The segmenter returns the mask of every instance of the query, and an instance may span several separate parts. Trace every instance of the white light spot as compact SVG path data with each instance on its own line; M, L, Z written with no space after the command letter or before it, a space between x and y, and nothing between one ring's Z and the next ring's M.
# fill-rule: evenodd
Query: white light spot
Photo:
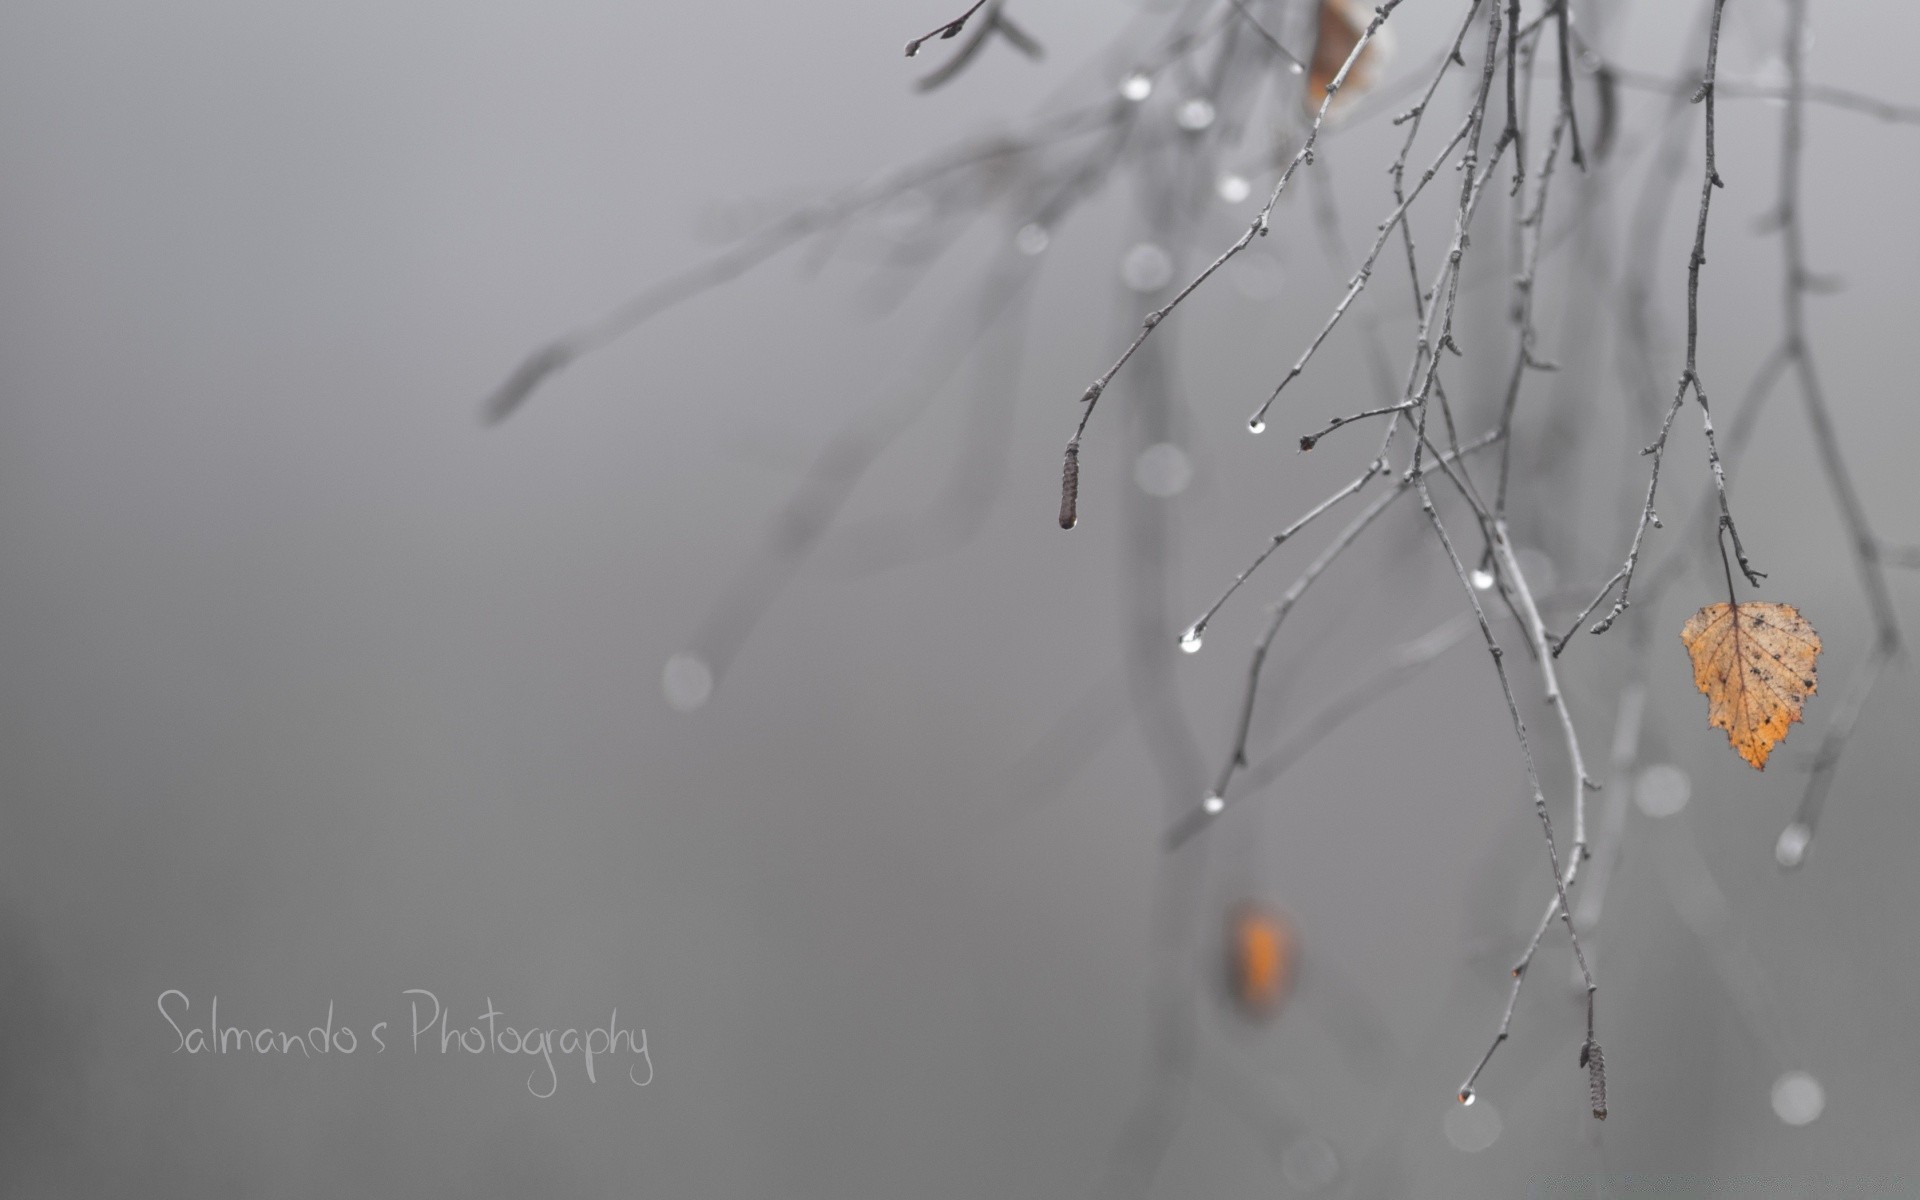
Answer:
M1050 244L1050 234L1044 226L1036 223L1031 223L1021 227L1014 237L1015 246L1019 253L1028 256L1036 256L1046 251Z
M1153 292L1165 286L1172 278L1173 264L1166 250L1153 243L1140 243L1131 248L1123 258L1121 265L1121 277L1126 286L1137 292Z
M1181 128L1190 132L1200 132L1210 127L1214 122L1216 114L1214 105L1203 97L1195 97L1184 101L1176 112L1176 120Z
M1470 1099L1466 1104L1450 1107L1443 1124L1446 1139L1455 1149L1467 1153L1477 1153L1492 1147L1502 1133L1502 1124L1498 1113L1492 1105L1483 1101L1475 1103Z
M1557 571L1552 560L1543 553L1530 547L1518 547L1513 554L1527 582L1528 588L1538 601L1554 590L1557 579Z
M1255 417L1249 420L1247 427L1250 433L1258 435L1264 432L1267 428L1267 424L1263 418Z
M1484 568L1475 568L1468 577L1472 585L1476 590L1485 591L1493 587L1495 580L1494 573Z
M1340 1161L1332 1145L1324 1138L1316 1134L1308 1134L1293 1141L1283 1149L1280 1159L1281 1176L1292 1192L1312 1194L1325 1190L1337 1180L1340 1172Z
M1247 300L1259 303L1275 300L1285 292L1287 281L1287 270L1279 248L1271 244L1269 239L1257 239L1246 251L1236 256L1226 272L1229 282L1240 296Z
M663 693L669 705L677 711L691 712L703 706L711 696L714 684L712 671L704 661L692 653L682 652L671 656L665 665L662 678Z
M934 215L934 203L926 193L918 189L909 189L892 198L881 210L877 218L877 225L884 236L896 242L905 243L915 240L924 234Z
M1224 801L1222 797L1216 794L1210 794L1203 799L1202 807L1204 812L1209 815L1216 815L1224 810Z
M1779 865L1786 868L1793 868L1802 865L1813 832L1807 825L1796 822L1785 827L1780 834L1775 847L1775 857Z
M1221 176L1217 183L1216 189L1220 199L1229 204L1238 204L1246 200L1251 195L1251 182L1243 176L1232 173Z
M1180 649L1187 654L1197 653L1202 647L1203 641L1203 632L1198 625L1185 630L1178 643Z
M1121 85L1120 92L1125 99L1138 103L1147 99L1152 94L1153 84L1151 77L1143 72L1136 71L1128 76Z
M1192 480L1193 470L1187 455L1181 447L1172 443L1163 442L1147 447L1136 459L1134 474L1135 482L1144 493L1157 498L1169 498L1184 492Z
M1676 764L1653 764L1641 772L1633 795L1638 806L1647 816L1658 818L1674 816L1684 809L1690 798L1690 776Z
M1822 1085L1810 1074L1800 1071L1790 1071L1780 1076L1774 1083L1771 1094L1771 1103L1776 1116L1784 1123L1791 1126L1804 1126L1818 1119L1824 1110L1825 1098Z

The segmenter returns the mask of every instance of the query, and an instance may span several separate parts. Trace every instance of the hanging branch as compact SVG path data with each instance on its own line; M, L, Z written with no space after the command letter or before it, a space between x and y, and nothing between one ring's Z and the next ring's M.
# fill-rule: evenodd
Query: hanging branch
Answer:
M1273 209L1299 166L1312 161L1313 149L1334 98L1372 38L1403 0L1383 0L1328 88L1302 145L1285 167L1266 202L1243 234L1164 304L1146 314L1141 329L1119 358L1087 388L1081 399L1084 411L1068 444L1068 453L1077 456L1080 442L1101 395L1126 363L1134 356L1159 324L1190 295L1251 243L1254 237L1266 234ZM1063 511L1074 503L1071 497L1063 497Z
M497 424L513 414L549 378L582 357L615 342L665 312L737 278L768 259L811 236L832 230L900 195L966 171L1017 158L1039 148L1113 126L1125 118L1125 110L1104 102L1046 118L1024 137L990 137L958 146L798 209L729 248L688 269L652 284L608 313L533 351L483 404L482 417L487 424Z
M905 57L915 57L926 42L935 39L952 39L962 32L971 18L987 4L990 0L977 0L967 10L954 19L922 36L912 39L905 44Z
M1044 49L1038 41L1005 15L1003 0L990 0L991 6L975 32L949 60L936 70L916 82L916 90L924 93L937 89L956 77L975 60L982 49L996 35L1002 37L1028 58L1037 61L1044 57ZM981 6L977 5L966 14L937 33L942 38L954 36L963 28L967 20ZM908 43L907 56L914 57L923 42L935 35L930 35Z
M1814 279L1807 268L1800 188L1806 86L1804 64L1806 0L1789 0L1784 50L1789 76L1789 97L1782 128L1780 194L1776 215L1784 247L1784 351L1797 376L1818 457L1836 503L1874 623L1874 642L1849 682L1822 738L1805 792L1792 822L1783 832L1775 854L1783 866L1794 867L1803 862L1847 744L1886 667L1900 650L1901 637L1893 600L1879 552L1855 484L1840 449L1832 414L1819 378L1807 329L1804 299Z
M1646 498L1622 569L1587 609L1590 613L1617 583L1620 591L1610 612L1592 627L1591 633L1604 633L1629 607L1634 574L1647 528L1659 524L1655 509L1659 472L1674 421L1691 388L1701 410L1711 472L1719 502L1722 526L1731 538L1736 559L1748 583L1756 587L1764 576L1751 565L1733 520L1726 492L1725 469L1716 443L1709 405L1697 364L1699 321L1698 300L1700 269L1706 260L1705 245L1713 190L1724 185L1717 169L1715 150L1715 78L1720 29L1725 0L1714 0L1711 12L1705 71L1692 100L1705 104L1705 162L1693 249L1689 257L1685 366L1656 440L1642 452L1653 458Z

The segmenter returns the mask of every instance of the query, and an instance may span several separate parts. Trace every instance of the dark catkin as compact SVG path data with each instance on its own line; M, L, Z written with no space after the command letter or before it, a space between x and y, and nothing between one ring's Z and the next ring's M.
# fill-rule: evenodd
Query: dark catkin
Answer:
M1603 1054L1598 1042L1588 1042L1583 1051L1583 1060L1589 1075L1589 1085L1592 1114L1595 1118L1603 1120L1607 1118L1606 1084Z
M1066 449L1063 464L1061 502L1059 516L1059 523L1062 529L1073 529L1077 522L1078 464L1079 445L1077 440L1069 443Z

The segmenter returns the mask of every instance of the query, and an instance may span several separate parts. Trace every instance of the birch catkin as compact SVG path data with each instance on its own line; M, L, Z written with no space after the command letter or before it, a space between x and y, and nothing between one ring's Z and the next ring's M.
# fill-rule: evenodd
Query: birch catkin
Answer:
M1598 1041L1589 1041L1583 1049L1582 1061L1589 1073L1589 1086L1592 1116L1603 1121L1607 1117L1606 1084L1604 1060Z
M1077 522L1078 462L1079 444L1077 440L1068 444L1064 455L1059 523L1062 529L1072 529Z

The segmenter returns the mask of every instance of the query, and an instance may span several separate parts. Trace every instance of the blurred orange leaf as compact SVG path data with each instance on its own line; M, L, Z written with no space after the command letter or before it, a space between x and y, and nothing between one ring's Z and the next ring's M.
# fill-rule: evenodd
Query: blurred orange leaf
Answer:
M1790 725L1801 720L1804 703L1816 690L1816 661L1823 645L1818 633L1791 605L1763 602L1732 604L1721 602L1703 607L1687 621L1680 635L1691 656L1697 688L1708 697L1710 726L1726 729L1731 746L1754 768L1763 769L1774 746L1786 736Z
M1290 994L1298 941L1291 925L1282 914L1251 901L1236 908L1232 914L1228 942L1228 984L1233 1001L1242 1012L1258 1021L1276 1016Z
M1302 101L1309 118L1318 113L1326 91L1358 43L1373 15L1372 9L1356 0L1323 0L1320 10L1317 34ZM1330 111L1335 113L1371 87L1386 56L1385 30L1381 29L1371 41L1355 63Z

